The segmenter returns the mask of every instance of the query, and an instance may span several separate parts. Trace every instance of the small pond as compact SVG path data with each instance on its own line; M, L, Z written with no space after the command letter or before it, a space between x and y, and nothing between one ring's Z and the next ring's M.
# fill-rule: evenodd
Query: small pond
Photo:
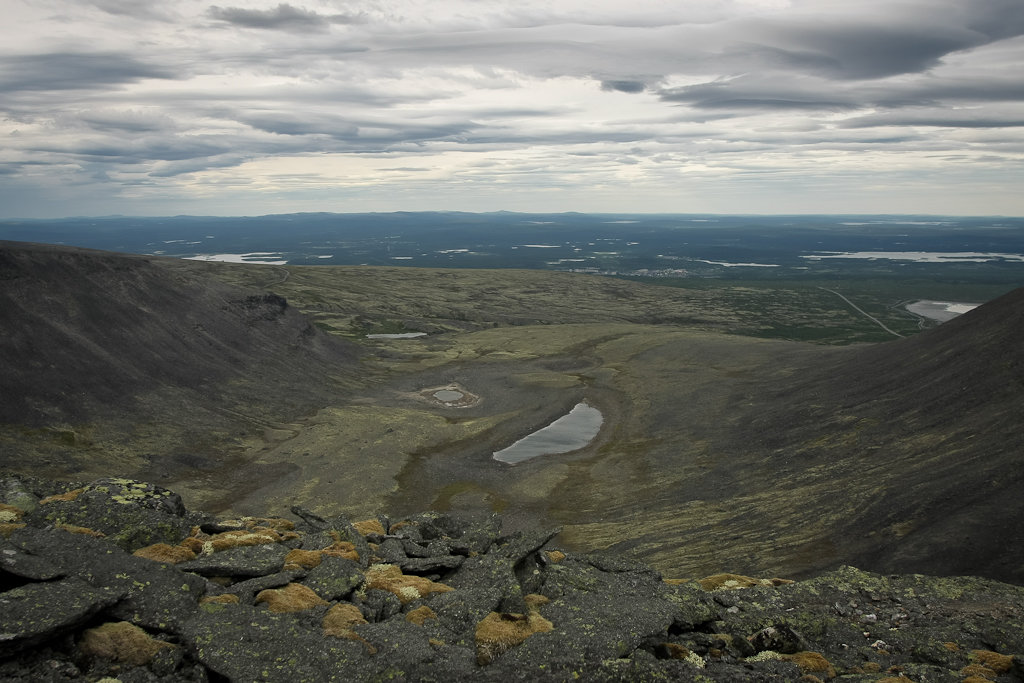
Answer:
M427 336L427 333L423 332L410 332L408 333L389 333L367 334L365 338L372 339L406 339Z
M456 390L446 389L441 389L433 393L433 397L442 402L451 402L458 401L464 398L465 394L462 392Z
M565 453L585 447L596 437L603 423L603 415L599 410L581 401L570 412L547 426L522 438L508 447L492 454L495 460L510 464L515 464L538 456Z

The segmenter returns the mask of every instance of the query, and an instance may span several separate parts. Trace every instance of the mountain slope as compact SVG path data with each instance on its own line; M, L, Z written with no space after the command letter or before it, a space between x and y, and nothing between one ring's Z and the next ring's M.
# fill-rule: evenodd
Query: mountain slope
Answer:
M0 371L5 389L0 397L0 422L38 423L81 420L103 411L133 411L135 396L159 386L194 392L217 392L217 386L258 372L263 381L279 381L285 376L306 382L333 365L349 363L354 355L344 344L322 334L280 297L232 288L219 282L167 271L153 260L143 257L50 246L0 242L0 326L4 330Z
M751 426L784 468L829 465L828 475L849 483L843 494L856 499L844 523L838 524L829 540L842 560L885 571L912 571L951 574L970 572L1024 582L1024 436L1020 428L1024 403L1024 289L1017 289L937 328L908 339L849 350L808 366L800 379L766 394L759 404L761 415Z

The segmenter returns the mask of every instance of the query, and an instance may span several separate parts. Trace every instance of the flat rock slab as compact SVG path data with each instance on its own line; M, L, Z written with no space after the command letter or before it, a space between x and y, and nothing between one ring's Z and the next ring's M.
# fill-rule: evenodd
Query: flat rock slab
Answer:
M206 583L202 578L181 572L176 567L129 555L109 541L53 529L27 529L19 529L10 536L11 543L29 553L43 558L68 575L79 578L95 588L109 588L125 596L108 611L113 617L131 622L143 627L172 631L195 611L198 600L205 593Z
M87 621L94 615L116 603L123 597L123 593L113 589L95 588L78 578L67 578L62 580L24 585L0 594L0 652L11 655L18 651L33 647L63 633L70 631Z
M320 598L330 601L338 600L349 594L364 582L364 576L359 565L355 562L344 558L325 556L320 564L310 571L302 583L314 591Z
M321 631L306 627L293 615L272 613L265 609L241 605L207 605L202 608L194 620L186 625L183 636L205 666L232 681L316 681L320 682L366 680L373 669L367 649L362 643L325 636Z
M46 581L65 576L65 572L44 558L29 553L5 541L0 540L0 570L19 577L35 581Z
M255 577L270 575L281 571L285 557L290 549L280 544L275 543L228 549L176 565L179 570L204 576Z

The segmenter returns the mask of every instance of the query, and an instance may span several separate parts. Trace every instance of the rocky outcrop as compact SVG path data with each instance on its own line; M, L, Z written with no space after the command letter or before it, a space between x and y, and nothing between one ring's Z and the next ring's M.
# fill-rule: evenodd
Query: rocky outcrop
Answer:
M293 518L224 519L186 510L175 493L141 482L109 478L83 485L62 485L8 475L0 478L0 679L7 681L123 680L136 681L588 680L850 681L1023 681L1024 669L1024 588L973 577L883 576L846 567L800 582L722 574L700 580L667 579L643 564L611 555L570 553L552 547L558 530L503 535L498 518L426 513L402 519L324 519L296 506Z

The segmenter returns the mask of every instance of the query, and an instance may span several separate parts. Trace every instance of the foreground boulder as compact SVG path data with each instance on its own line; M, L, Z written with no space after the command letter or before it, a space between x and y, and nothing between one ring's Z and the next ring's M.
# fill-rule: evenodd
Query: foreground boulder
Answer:
M107 479L80 486L0 478L0 500L7 520L0 526L0 681L74 680L175 681L564 680L863 681L1024 681L1024 588L972 577L880 576L845 566L801 583L724 574L697 580L666 579L641 563L610 555L569 553L552 546L558 530L502 535L499 519L427 513L400 520L323 519L297 506L294 519L266 518L217 519L185 510L174 493L140 482Z

